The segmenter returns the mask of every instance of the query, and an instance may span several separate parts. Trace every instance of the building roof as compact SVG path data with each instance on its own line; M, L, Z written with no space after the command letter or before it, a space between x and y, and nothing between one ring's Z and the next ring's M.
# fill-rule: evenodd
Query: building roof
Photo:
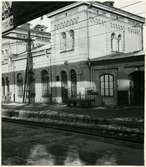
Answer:
M145 54L143 50L142 51L138 51L126 53L116 53L105 56L100 57L90 60L93 64L97 62L101 62L110 60L110 61L114 60L118 60L130 58L142 56L144 57Z
M38 56L40 56L46 54L45 50L49 50L50 52L51 48L51 45L50 44L48 45L41 45L35 48L32 48L31 52L33 57ZM15 60L26 59L27 57L27 51L24 52L16 55L14 55L13 60Z
M96 8L101 9L105 11L120 15L126 17L140 22L143 23L145 22L145 18L131 13L120 9L118 8L113 7L115 6L109 6L104 3L98 2L97 1L91 2L81 1L83 2L74 2L74 3L59 9L48 14L47 16L50 17L54 16L63 12L69 10L78 6L80 6L84 4L85 5L89 5L91 8L91 6Z

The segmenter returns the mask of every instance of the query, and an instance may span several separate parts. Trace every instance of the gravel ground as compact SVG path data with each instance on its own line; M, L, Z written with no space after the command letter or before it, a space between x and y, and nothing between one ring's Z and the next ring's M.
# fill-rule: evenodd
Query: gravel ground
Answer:
M19 124L7 122L2 122L2 164L5 165L66 165L143 165L144 161L144 156L143 145L137 144L121 141L99 137L93 137L85 135L80 135L80 134L62 131L51 129Z

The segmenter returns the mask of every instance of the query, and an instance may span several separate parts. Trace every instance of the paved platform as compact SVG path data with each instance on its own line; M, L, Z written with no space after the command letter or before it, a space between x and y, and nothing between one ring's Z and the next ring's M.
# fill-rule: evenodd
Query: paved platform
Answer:
M109 137L136 142L143 143L144 139L144 128L143 107L127 107L117 108L119 107L113 108L102 107L88 108L71 108L64 105L53 105L37 104L33 105L21 104L6 104L2 106L2 113L3 119L12 120L16 122L20 122L33 124L41 126L56 127L54 128L68 130L83 133L95 135Z
M4 109L17 110L34 111L34 112L43 111L54 111L59 113L74 114L86 115L97 118L128 118L132 119L133 118L144 119L144 107L142 106L128 106L110 107L99 107L85 108L69 107L65 105L55 104L56 105L40 104L31 104L13 103L2 104L2 108Z

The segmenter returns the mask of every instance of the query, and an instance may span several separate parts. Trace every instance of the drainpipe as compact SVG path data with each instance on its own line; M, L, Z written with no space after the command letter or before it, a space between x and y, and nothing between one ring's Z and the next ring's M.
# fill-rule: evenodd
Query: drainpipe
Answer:
M12 59L13 63L12 61L13 67L13 73L14 85L14 90L13 97L14 103L15 101L15 65L13 60Z
M143 38L144 33L143 35L143 24L141 27L141 43L142 45L141 50L145 49L143 47L144 42L143 44L144 41Z
M87 8L87 13L86 11L87 17L87 47L88 61L89 75L90 87L91 85L91 68L90 55L90 46L89 33L89 17L88 10L90 7L89 5ZM92 4L91 3L91 5L92 5Z
M52 104L52 66L51 57L51 53L50 56L50 92L51 90L50 95L50 104Z

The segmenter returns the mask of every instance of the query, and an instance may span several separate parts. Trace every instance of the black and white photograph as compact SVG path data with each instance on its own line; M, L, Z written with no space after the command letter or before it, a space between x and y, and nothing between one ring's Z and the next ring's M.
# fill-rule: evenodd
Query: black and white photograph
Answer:
M65 166L108 165L131 165L144 166L144 108L145 100L144 96L145 88L145 39L144 41L145 32L146 0L118 0L78 1L59 1L2 1L1 20L1 116L1 165L23 165L50 166L61 165Z

